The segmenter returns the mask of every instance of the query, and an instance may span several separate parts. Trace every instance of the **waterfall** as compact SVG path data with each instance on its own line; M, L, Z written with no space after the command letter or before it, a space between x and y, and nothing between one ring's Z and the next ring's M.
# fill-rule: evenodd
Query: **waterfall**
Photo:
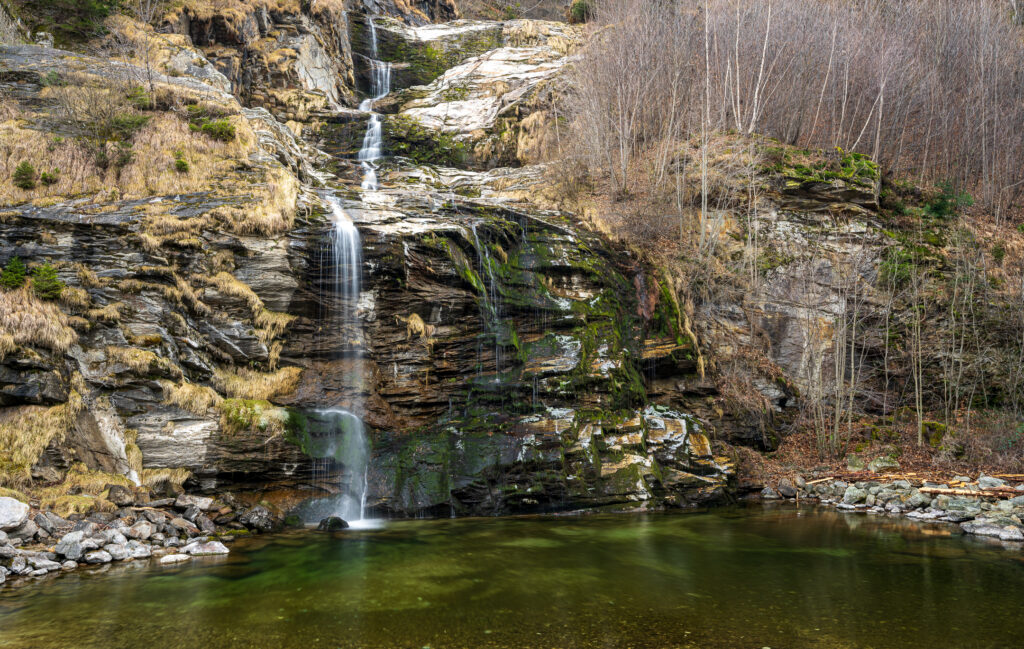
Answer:
M359 110L369 113L368 127L358 158L364 171L364 175L361 185L364 189L375 190L379 188L376 163L382 157L383 135L383 124L381 116L373 111L373 104L390 93L392 64L378 60L378 40L374 21L371 15L368 19L370 30L371 57L369 57L370 65L370 97L360 103Z
M364 390L364 382L360 335L361 327L357 311L361 288L362 252L360 233L336 196L329 194L323 196L331 207L333 226L329 236L330 257L329 278L332 295L324 325L335 333L340 341L338 354L347 357L348 362L344 385L358 395ZM315 516L336 515L353 524L365 523L370 446L363 423L359 416L350 410L333 407L317 410L317 417L327 430L319 454L328 466L337 461L344 467L345 476L340 485L340 495L326 499L315 508ZM327 480L327 471L318 471L315 477L322 482ZM354 410L360 410L355 396L349 406Z

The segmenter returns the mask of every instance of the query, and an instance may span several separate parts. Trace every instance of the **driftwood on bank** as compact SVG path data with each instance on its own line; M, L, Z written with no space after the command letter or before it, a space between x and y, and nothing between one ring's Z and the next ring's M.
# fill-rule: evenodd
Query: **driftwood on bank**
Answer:
M996 488L980 490L959 489L955 488L927 487L922 487L918 490L923 493L978 497L999 497L1023 495L1022 493L1010 488Z

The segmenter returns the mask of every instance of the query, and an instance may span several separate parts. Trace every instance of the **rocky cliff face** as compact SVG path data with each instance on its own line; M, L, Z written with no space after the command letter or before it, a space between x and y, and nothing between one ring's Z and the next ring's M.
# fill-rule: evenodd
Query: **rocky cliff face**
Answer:
M8 192L0 219L0 263L17 256L33 265L52 262L66 287L59 301L44 301L25 289L2 293L12 310L0 318L0 437L13 460L0 466L1 487L73 490L65 475L79 462L94 472L127 475L156 493L187 489L238 494L287 508L344 489L355 469L337 449L338 425L324 410L343 407L363 419L373 448L367 471L367 507L387 514L483 514L620 505L684 505L726 498L734 469L712 444L716 429L737 439L756 439L761 432L744 421L723 422L714 390L700 374L692 333L664 277L566 214L539 208L547 183L539 161L552 135L551 93L580 36L564 25L530 22L425 24L456 17L453 4L440 1L380 5L380 55L393 59L400 92L382 103L388 161L380 168L381 191L362 191L355 156L367 116L345 107L363 93L366 16L341 2L260 4L246 13L187 2L162 23L175 47L152 87L159 99L138 110L148 120L133 138L133 155L122 167L64 169L58 184ZM4 46L4 109L18 120L7 126L5 162L12 169L23 157L48 170L82 128L68 123L60 88L116 87L134 68L51 49ZM330 235L339 209L357 225L362 243L361 289L351 319L338 320L339 284ZM222 143L203 129L215 117L234 124L236 139ZM102 492L71 494L100 503ZM188 172L174 171L178 159L191 160Z

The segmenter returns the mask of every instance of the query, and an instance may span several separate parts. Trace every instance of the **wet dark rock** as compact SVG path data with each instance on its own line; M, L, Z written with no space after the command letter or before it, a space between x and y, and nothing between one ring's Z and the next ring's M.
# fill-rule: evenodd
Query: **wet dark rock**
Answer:
M263 532L272 531L275 527L275 520L270 511L261 506L255 506L247 512L240 516L239 521L248 528Z
M206 534L210 534L216 531L217 527L206 515L200 514L199 513L193 521L202 533Z
M201 514L201 510L194 505L190 505L181 515L181 517L194 523L196 522L196 518Z
M796 487L791 480L787 478L783 478L779 483L777 487L779 493L786 498L795 498L798 492Z
M322 519L319 523L317 529L320 531L336 531L346 529L349 527L348 523L339 517L332 516Z
M199 533L199 529L192 522L180 517L172 519L169 523L169 525L180 533L184 533L190 536L194 536Z

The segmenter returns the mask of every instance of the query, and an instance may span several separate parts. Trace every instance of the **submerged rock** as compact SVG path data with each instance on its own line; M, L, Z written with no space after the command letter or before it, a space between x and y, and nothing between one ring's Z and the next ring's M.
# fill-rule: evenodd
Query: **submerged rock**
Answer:
M229 554L228 547L217 541L208 541L200 543L191 543L184 547L182 551L183 553L195 556L214 555Z
M317 529L321 531L336 531L345 529L349 527L349 524L344 520L336 516L331 516L321 520L318 525Z
M159 561L160 564L172 564L187 561L190 559L190 556L185 554L169 554L160 558Z

